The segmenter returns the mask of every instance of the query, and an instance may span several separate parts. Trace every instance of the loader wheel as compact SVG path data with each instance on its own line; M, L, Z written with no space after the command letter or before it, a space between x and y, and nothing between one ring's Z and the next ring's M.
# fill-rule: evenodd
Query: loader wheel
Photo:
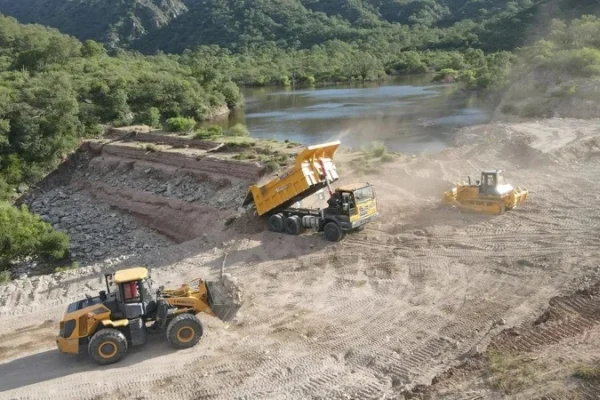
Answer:
M171 346L177 349L183 349L195 346L199 341L203 333L202 325L199 319L193 314L181 314L173 319L169 324L167 328L167 339Z
M284 222L283 215L281 214L274 214L269 217L268 222L269 228L271 231L280 233L283 231L284 227Z
M337 242L341 240L343 236L343 232L338 224L334 222L330 222L325 225L324 230L324 234L327 240L334 242Z
M301 233L302 227L301 223L298 217L296 216L292 216L287 218L284 220L284 226L286 233L290 234L291 235L298 235Z
M128 348L128 343L126 338L123 333L115 329L107 328L99 331L92 336L88 345L88 354L92 360L101 365L106 365L114 363L123 358Z

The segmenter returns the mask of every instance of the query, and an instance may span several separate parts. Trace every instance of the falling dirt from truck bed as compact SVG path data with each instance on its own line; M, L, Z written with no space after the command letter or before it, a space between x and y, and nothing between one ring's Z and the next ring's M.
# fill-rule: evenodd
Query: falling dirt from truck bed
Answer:
M387 162L371 158L365 161L360 151L340 151L334 159L341 175L340 184L361 180L375 185L381 219L336 244L325 241L319 234L306 233L298 237L262 231L240 233L231 226L251 226L249 216L219 222L233 211L231 192L242 198L246 188L241 173L233 177L204 168L194 170L187 159L163 163L165 155L140 153L122 159L113 167L117 153L93 158L92 167L74 172L63 192L66 202L78 195L98 201L98 216L87 220L90 227L101 226L105 206L119 219L132 218L138 225L127 232L157 233L167 243L127 254L127 258L98 263L73 271L17 280L0 287L0 340L5 351L0 354L0 398L78 399L165 398L192 399L288 399L327 398L394 399L470 359L473 364L496 335L511 327L529 340L508 337L498 349L515 349L533 359L540 353L557 365L563 356L565 371L593 361L599 336L592 315L596 299L568 298L589 279L597 278L600 261L600 160L593 142L600 136L599 121L553 120L516 123L497 123L465 129L454 135L456 146L435 154L416 157L402 156ZM240 280L244 301L234 320L226 323L201 314L205 335L195 348L174 352L161 334L141 348L132 348L122 363L100 369L84 358L61 356L55 350L50 328L39 326L40 321L51 320L56 328L67 303L102 289L101 272L141 264L151 267L153 280L170 288L197 277L217 280L226 253L225 271ZM509 183L529 189L529 200L521 207L499 216L464 214L455 209L440 206L440 195L451 183L490 168L502 168ZM451 398L505 398L497 388L465 386ZM515 365L520 372L539 365L539 360L500 360L494 366ZM535 377L525 399L558 392L542 386ZM55 217L52 201L45 197L49 191L35 196L50 218ZM113 243L130 240L120 234L118 224L109 229ZM159 229L176 230L183 232L180 239L168 241ZM533 325L553 298L548 322ZM206 218L203 206L220 212L214 221ZM369 163L371 172L358 178L359 164ZM155 229L149 229L146 220L156 215ZM153 196L169 198L160 208ZM142 214L138 219L131 210L139 205ZM542 339L542 347L525 348ZM573 346L582 342L585 354ZM232 181L220 187L220 179ZM561 145L550 139L556 134Z

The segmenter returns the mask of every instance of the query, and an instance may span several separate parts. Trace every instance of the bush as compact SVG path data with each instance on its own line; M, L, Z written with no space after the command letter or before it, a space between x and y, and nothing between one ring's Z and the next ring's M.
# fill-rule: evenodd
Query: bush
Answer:
M54 270L55 274L57 272L63 272L77 269L78 267L79 269L79 263L76 261L69 265L56 267Z
M188 132L192 130L195 126L197 122L192 118L175 117L167 119L167 130L175 132Z
M68 252L69 244L69 239L65 234L55 231L50 224L43 221L36 215L30 213L25 205L20 208L18 208L5 204L0 207L0 263L5 265L15 261L19 261L27 257L34 257L49 260L59 260L65 258Z
M432 79L433 82L437 82L442 81L452 82L456 81L459 75L458 71L449 68L445 68L438 72Z
M234 82L228 81L221 86L220 89L224 96L228 107L232 108L241 103L242 99L242 95L238 86Z
M159 108L152 107L145 111L141 113L138 117L138 122L149 126L155 128L160 128L160 117L161 117Z
M388 152L387 146L382 142L372 142L370 147L364 148L362 149L363 155L367 158L376 158L385 157Z
M10 271L8 270L4 270L0 271L0 284L4 284L10 281L11 275Z
M240 123L236 124L228 130L228 136L234 136L238 137L243 136L249 136L249 132L246 126Z
M58 260L63 259L66 257L69 246L69 238L65 233L56 231L52 231L45 236L40 239L40 243L39 250L40 256L47 260Z
M224 131L222 127L218 125L213 125L206 128L200 130L195 133L194 138L197 139L212 139L218 137L220 137L224 135Z

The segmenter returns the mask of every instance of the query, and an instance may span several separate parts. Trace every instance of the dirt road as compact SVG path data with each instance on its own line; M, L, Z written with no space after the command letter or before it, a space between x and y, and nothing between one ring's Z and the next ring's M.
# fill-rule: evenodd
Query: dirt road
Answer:
M598 121L554 120L516 124L494 124L461 130L455 137L456 147L434 155L412 158L405 156L381 166L380 173L362 177L375 185L382 219L365 230L333 245L315 234L293 237L266 232L243 234L232 229L215 232L219 239L213 242L201 236L189 241L147 251L110 265L102 264L48 276L20 279L0 288L0 398L5 399L304 399L397 399L403 389L431 382L432 377L459 363L463 355L486 346L491 336L503 329L531 322L547 307L549 298L569 292L597 273L600 255L600 131ZM110 268L145 263L152 269L154 281L171 286L198 276L216 277L226 251L228 272L240 279L246 300L235 323L226 324L204 315L205 335L197 347L175 353L160 336L144 347L133 349L121 363L101 369L85 359L59 355L52 340L67 302L102 288L101 272ZM497 217L469 215L438 207L441 192L453 181L488 168L504 168L507 181L529 189L530 197L524 207ZM342 183L354 179L349 161L358 154L345 154L339 159Z

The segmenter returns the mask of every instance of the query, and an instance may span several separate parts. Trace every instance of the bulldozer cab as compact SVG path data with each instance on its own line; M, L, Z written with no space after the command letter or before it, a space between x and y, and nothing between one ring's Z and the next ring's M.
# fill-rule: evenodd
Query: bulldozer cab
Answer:
M491 194L489 195L497 194L497 190L498 186L504 185L505 182L502 170L492 170L490 171L483 171L481 174L481 182L479 185L479 190L481 194Z

